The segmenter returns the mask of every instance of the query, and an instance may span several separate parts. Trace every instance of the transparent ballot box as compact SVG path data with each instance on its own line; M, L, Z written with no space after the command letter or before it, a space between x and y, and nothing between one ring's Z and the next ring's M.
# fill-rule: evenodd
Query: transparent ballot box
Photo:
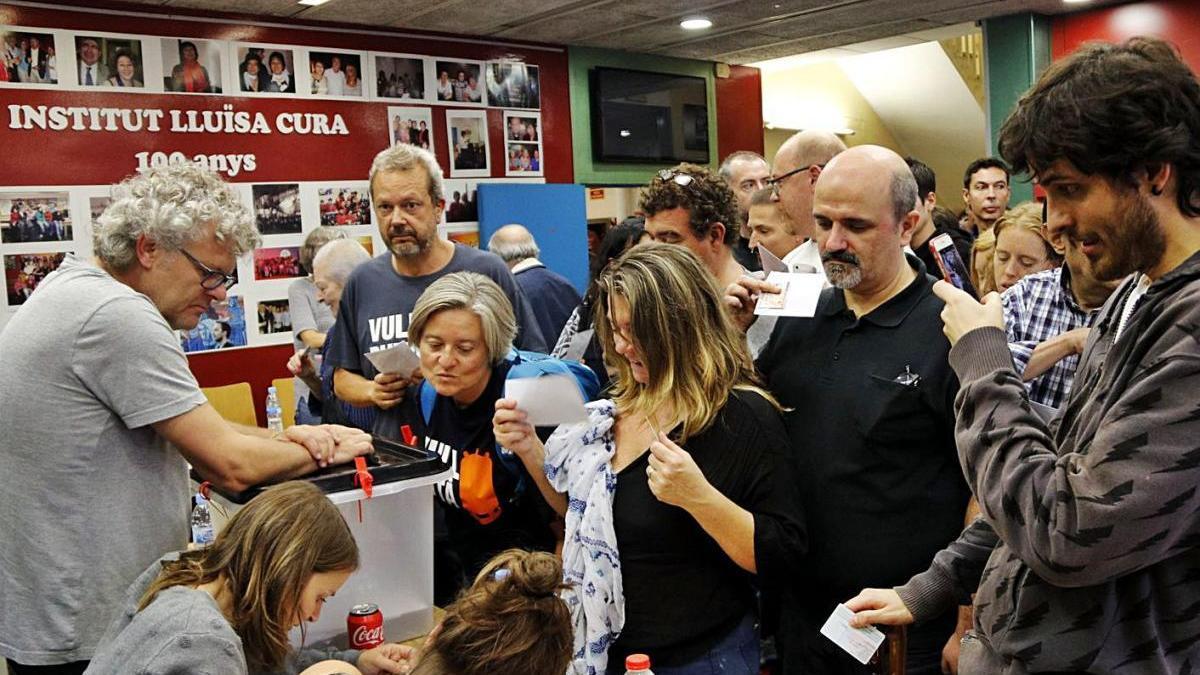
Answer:
M355 484L355 463L333 466L302 478L322 489L336 506L351 529L360 551L360 566L336 594L327 600L316 623L305 625L305 644L309 646L335 645L347 648L346 619L351 606L367 602L378 605L384 617L384 636L387 641L402 641L428 633L433 628L433 485L450 477L450 472L431 452L375 437L375 452L367 458L367 467L373 479L371 499ZM214 528L218 533L237 510L266 486L234 494L212 490ZM292 630L292 644L300 646L301 634L299 628Z

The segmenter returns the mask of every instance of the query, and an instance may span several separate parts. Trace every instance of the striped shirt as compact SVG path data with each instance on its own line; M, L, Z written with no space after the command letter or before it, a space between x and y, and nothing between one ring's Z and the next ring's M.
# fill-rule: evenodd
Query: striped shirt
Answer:
M1054 269L1028 275L1001 295L1008 344L1017 373L1023 373L1037 344L1074 329L1092 325L1100 309L1086 311L1077 304L1070 289L1070 274L1065 265ZM1026 383L1030 400L1057 409L1065 402L1069 393L1080 358L1079 354L1073 354L1062 359L1041 375Z

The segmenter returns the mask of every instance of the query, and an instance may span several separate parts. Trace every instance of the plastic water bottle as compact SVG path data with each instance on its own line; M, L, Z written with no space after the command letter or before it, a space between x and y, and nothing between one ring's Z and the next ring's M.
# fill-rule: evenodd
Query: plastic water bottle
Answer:
M267 428L273 434L282 433L284 429L281 409L276 389L274 386L269 386L266 404Z
M651 664L649 656L642 654L631 654L625 659L626 671L626 675L653 675L650 668Z
M196 547L204 547L210 545L215 537L208 500L202 494L196 494L195 499L195 505L192 511L191 518L192 541Z

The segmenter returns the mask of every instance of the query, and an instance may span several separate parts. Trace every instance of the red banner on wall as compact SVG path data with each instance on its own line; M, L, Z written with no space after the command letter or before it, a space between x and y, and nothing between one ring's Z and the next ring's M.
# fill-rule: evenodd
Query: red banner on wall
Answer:
M0 89L0 147L4 147L5 163L16 170L5 171L5 185L109 184L146 166L185 159L200 162L237 182L365 179L373 156L389 144L386 106L362 102L310 101L294 98L265 99L169 94L131 96L117 93L65 92L25 89Z

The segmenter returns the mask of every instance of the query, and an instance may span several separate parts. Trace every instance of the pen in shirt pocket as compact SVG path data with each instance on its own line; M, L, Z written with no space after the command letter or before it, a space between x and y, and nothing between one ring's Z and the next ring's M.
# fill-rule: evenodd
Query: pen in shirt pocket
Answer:
M911 366L906 364L905 371L897 376L894 381L900 384L910 387L914 387L918 386L921 380L920 375L911 371Z

